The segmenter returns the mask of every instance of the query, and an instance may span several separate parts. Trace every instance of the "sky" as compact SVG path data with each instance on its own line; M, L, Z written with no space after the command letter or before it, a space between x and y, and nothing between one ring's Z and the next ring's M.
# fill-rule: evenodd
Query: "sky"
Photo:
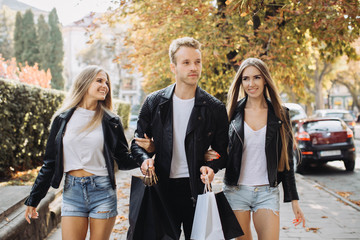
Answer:
M111 0L17 0L42 10L51 11L55 7L60 21L63 25L67 25L82 18L91 12L105 12L109 7L114 6L111 2Z

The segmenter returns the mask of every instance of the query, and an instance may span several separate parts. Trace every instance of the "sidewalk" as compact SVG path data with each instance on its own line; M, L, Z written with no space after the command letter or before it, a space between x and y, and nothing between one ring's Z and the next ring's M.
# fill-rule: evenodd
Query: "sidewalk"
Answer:
M296 175L298 191L300 196L300 204L305 215L306 219L306 228L299 227L295 227L291 224L294 217L290 203L281 203L280 218L280 240L308 240L325 239L329 240L360 239L360 212L338 200L336 197L321 189L318 185L307 180L297 173ZM137 169L130 171L118 171L116 175L118 190L118 214L114 229L110 239L115 240L126 240L126 235L128 224L127 218L128 216L128 209L131 175L140 175L140 171ZM216 175L214 182L214 192L221 191L223 170ZM61 229L59 228L46 240L61 240ZM254 240L258 239L254 231L253 231Z

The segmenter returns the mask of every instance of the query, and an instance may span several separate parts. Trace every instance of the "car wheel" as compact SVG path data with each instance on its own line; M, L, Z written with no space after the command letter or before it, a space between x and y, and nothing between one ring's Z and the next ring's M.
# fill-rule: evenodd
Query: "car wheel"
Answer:
M344 160L344 164L346 169L346 171L354 171L355 163L355 159L351 158L353 159L350 159Z

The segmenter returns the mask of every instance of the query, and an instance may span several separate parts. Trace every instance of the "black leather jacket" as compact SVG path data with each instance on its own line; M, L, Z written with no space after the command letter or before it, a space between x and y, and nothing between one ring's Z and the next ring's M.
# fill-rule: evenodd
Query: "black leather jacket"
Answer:
M228 130L228 121L225 106L220 101L203 90L197 86L195 97L195 103L189 121L186 132L185 143L185 148L189 170L191 193L194 201L198 194L203 192L204 186L200 179L200 170L201 166L209 166L216 172L225 166L227 158ZM159 180L159 184L162 188L166 187L169 178L172 156L173 140L172 97L175 87L175 83L164 89L155 92L149 95L145 101L140 112L136 130L135 137L144 137L145 132L149 138L153 137L156 149L155 164L155 170ZM133 141L131 145L131 150L134 157L141 166L143 161L151 157L145 150L141 148ZM210 146L222 156L219 159L209 162L204 161L204 155Z
M283 122L276 116L271 102L267 100L268 107L267 128L266 133L265 148L267 164L268 178L271 187L275 187L282 182L284 193L284 202L288 202L299 199L296 187L293 165L293 142L291 138L289 138L288 151L290 170L285 170L281 172L278 171L278 163L280 158L282 146L282 142L279 129ZM236 186L240 175L244 137L244 109L246 104L247 98L243 98L238 103L231 120L229 130L229 159L227 163L224 180L225 184Z
M41 199L45 197L50 186L54 188L58 188L64 174L63 169L63 146L62 142L66 127L66 125L70 119L76 108L69 109L55 118L52 124L49 137L47 142L43 164L33 186L29 196L25 201L25 205L36 207L39 203ZM111 112L107 111L103 115L102 123L104 138L104 146L103 151L109 176L113 189L116 188L114 172L114 160L118 163L119 169L126 170L136 168L138 166L132 158L132 156L129 152L128 144L125 137L123 128L119 117Z

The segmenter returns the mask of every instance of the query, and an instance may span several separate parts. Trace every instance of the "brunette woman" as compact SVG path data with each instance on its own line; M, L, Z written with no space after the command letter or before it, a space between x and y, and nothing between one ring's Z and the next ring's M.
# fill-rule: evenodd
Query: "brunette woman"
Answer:
M305 227L305 220L304 215L298 204L299 199L296 187L293 166L293 137L288 109L283 107L278 91L267 66L261 59L249 58L242 62L228 93L227 111L230 123L229 132L229 155L224 180L224 192L245 234L238 239L252 240L250 224L252 218L259 240L272 240L279 239L279 185L282 181L285 202L291 202L295 218L295 226L302 222ZM215 150L210 150L205 156L208 160L217 157Z

